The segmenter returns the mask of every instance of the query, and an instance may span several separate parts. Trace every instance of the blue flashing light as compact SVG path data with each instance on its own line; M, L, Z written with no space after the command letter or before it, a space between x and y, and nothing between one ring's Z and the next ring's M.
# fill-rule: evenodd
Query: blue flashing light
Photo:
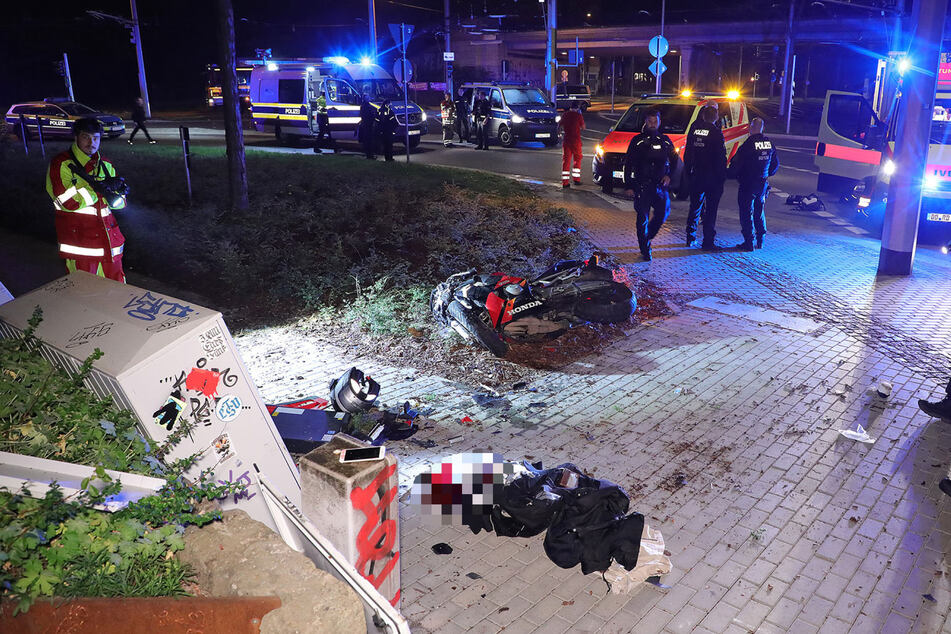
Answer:
M904 58L900 59L898 63L898 71L900 75L904 75L911 67L911 60L905 56Z
M364 66L368 66L372 64L372 59L367 56L361 57L360 64Z
M267 69L270 71L274 71L278 70L278 65L272 62L267 64Z
M307 66L305 71L312 72L316 69L315 68L314 66Z
M324 62L336 65L346 65L350 63L350 61L347 57L343 56L330 56L322 58Z

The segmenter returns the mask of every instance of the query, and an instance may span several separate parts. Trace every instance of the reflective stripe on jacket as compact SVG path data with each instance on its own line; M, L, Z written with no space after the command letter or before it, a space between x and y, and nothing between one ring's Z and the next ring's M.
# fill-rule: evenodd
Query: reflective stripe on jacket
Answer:
M69 259L80 258L93 258L111 260L122 253L125 240L108 205L83 178L73 173L71 166L82 170L96 181L115 176L114 166L98 154L88 156L74 143L69 150L58 155L52 159L47 173L46 188L55 208L55 224L59 245L60 257ZM125 198L111 209L119 209L125 206Z

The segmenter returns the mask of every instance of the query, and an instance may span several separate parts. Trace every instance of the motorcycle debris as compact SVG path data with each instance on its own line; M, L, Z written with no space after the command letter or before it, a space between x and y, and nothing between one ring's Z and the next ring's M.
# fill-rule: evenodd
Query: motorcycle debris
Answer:
M537 407L542 408L547 407L547 403L545 402L531 402L533 403L529 403L528 407Z
M491 408L507 410L511 407L511 403L507 399L496 396L489 396L482 394L474 394L472 397L473 401L478 405L484 408L491 409Z
M501 396L500 393L493 388L483 383L480 383L480 387L484 388L486 390L495 397L497 398Z
M452 547L449 544L442 542L435 544L431 547L432 551L436 554L443 555L451 554L453 551Z
M527 382L521 381L522 382L517 382L512 385L512 390L519 390L524 388L528 386Z
M474 580L480 579L484 578L479 574L474 572L470 572L466 574L467 577Z
M448 442L451 445L461 441L464 440L464 436L460 435L449 439Z
M422 440L415 438L410 438L409 441L423 448L432 448L437 446L436 442L430 439Z
M862 425L857 425L857 430L845 429L839 430L840 435L849 439L867 444L874 444L875 439L871 438Z

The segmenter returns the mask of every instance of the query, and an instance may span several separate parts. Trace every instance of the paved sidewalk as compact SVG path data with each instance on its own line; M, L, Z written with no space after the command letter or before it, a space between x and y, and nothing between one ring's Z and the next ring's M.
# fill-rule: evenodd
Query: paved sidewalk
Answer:
M621 259L630 276L643 276L662 287L677 311L672 316L639 324L606 350L555 372L541 372L528 386L503 393L513 404L508 412L477 407L469 388L402 367L388 367L306 339L289 344L280 330L252 332L237 338L243 356L267 400L286 399L319 390L353 363L382 383L381 400L393 403L415 396L433 406L436 424L413 437L437 442L430 450L405 441L389 446L399 458L401 491L442 456L465 451L496 451L511 460L541 460L549 467L567 461L621 485L652 527L662 530L674 565L665 590L646 584L632 594L611 595L601 577L558 568L544 554L541 538L516 539L427 524L408 502L401 505L402 611L417 632L474 632L935 632L946 631L951 591L945 554L951 545L951 502L937 488L951 457L951 426L921 414L914 399L939 393L951 372L951 259L920 251L914 277L875 278L878 242L841 233L789 231L767 235L766 250L712 254L682 248L683 205L679 203L655 244L655 261L639 263L629 210L587 192L565 200L595 240ZM866 445L840 437L837 430L862 424L877 442ZM880 380L893 382L892 396L884 401L873 393ZM740 240L735 228L725 221L720 236L727 245ZM437 541L450 543L454 553L440 556L430 549Z

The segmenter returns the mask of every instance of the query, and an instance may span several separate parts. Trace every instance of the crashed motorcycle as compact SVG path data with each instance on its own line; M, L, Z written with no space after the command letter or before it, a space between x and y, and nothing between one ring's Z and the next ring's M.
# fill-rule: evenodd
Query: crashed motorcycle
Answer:
M431 292L430 309L438 322L455 330L466 340L475 342L499 357L503 357L508 350L508 341L517 342L537 341L557 337L571 327L588 323L619 323L629 319L636 305L636 299L629 287L614 280L612 270L600 266L598 256L585 260L562 260L534 279L529 280L502 273L482 274L471 270L454 274Z

